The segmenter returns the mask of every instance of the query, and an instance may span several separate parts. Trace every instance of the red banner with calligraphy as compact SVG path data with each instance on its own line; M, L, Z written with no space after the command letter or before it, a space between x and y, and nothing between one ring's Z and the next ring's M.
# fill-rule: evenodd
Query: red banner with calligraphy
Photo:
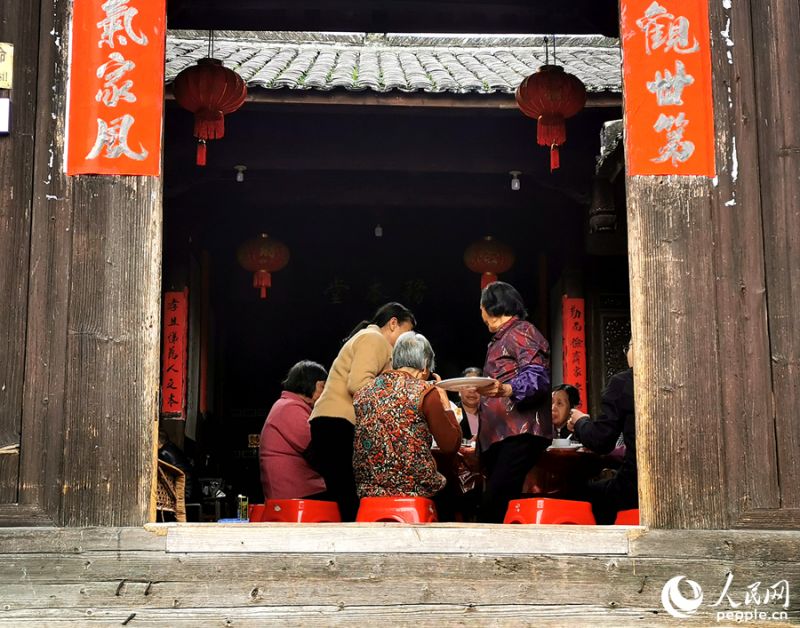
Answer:
M586 412L587 379L586 372L585 317L584 298L571 298L564 295L562 301L563 351L563 383L573 385L579 390L581 402L578 407L581 411Z
M161 410L162 416L182 419L186 419L186 380L188 345L188 290L164 292L163 337L161 403Z
M624 80L625 142L628 175L684 175L715 176L715 147L708 5L707 0L620 0Z
M166 0L75 0L73 5L69 86L67 110L66 174L160 175L165 51Z

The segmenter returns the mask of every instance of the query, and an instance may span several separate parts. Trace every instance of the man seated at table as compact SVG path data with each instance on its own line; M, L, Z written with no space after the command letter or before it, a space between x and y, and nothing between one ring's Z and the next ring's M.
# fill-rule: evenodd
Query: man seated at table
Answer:
M431 449L432 436L444 454L453 456L458 450L461 440L461 432L445 392L428 381L434 368L434 353L426 337L414 332L404 332L397 340L392 353L392 369L384 372L354 395L355 425L353 467L359 497L388 496L417 496L431 498L444 487L446 480L438 471Z
M630 368L613 376L602 394L602 414L593 420L587 415L573 408L567 423L568 429L574 432L585 446L602 455L612 451L616 445L618 437L622 434L625 446L625 453L621 467L614 477L588 484L583 498L591 502L597 524L613 524L618 511L638 508L638 481L636 459L635 432L634 389L633 369ZM625 348L628 365L632 368L633 362L632 345L629 341Z

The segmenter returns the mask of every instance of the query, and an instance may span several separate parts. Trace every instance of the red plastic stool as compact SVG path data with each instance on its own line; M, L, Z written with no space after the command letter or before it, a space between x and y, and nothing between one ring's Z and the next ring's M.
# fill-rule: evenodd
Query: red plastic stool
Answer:
M250 522L261 522L263 517L265 508L265 504L250 504L248 508L248 518Z
M261 521L266 522L340 522L341 520L337 502L301 499L271 499L266 501L264 512Z
M389 522L412 523L428 523L438 521L436 509L433 500L421 497L408 497L398 496L396 497L367 497L361 498L356 520L358 522Z
M510 500L504 521L507 524L557 524L580 525L595 525L596 522L592 512L591 504L586 502L547 498L527 498L529 499Z
M640 525L640 519L639 508L620 511L618 511L615 521L615 525Z

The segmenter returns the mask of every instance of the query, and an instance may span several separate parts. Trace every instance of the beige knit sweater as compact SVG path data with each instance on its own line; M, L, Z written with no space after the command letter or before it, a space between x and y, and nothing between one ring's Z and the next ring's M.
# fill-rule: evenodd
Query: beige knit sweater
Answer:
M309 420L322 416L343 418L355 425L353 398L355 393L385 370L391 368L392 347L376 325L370 325L357 333L343 345L331 368L322 394L315 405Z

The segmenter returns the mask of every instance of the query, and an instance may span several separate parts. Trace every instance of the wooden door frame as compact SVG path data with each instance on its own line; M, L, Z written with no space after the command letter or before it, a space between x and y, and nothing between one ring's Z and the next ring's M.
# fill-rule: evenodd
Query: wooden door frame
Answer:
M758 145L757 130L747 121L756 110L749 3L735 3L729 10L709 1L716 122L718 178L627 177L630 285L636 371L637 434L642 522L654 528L723 529L739 526L799 527L798 510L782 510L772 494L755 500L752 491L773 475L769 464L753 478L741 469L742 458L755 470L759 456L775 456L774 436L754 434L754 453L741 431L756 415L768 425L776 410L764 396L772 381L748 377L749 367L770 364L763 272L748 274L741 259L757 268L763 256L761 205L757 167L734 174L735 143ZM65 89L68 63L69 5L58 0L40 0L37 106L34 142L25 376L22 405L23 438L18 504L0 506L0 525L140 525L147 520L154 459L154 429L157 419L161 277L162 179L149 177L66 177L63 172ZM723 32L731 23L737 40L730 60ZM749 411L740 400L753 398L759 407ZM741 211L723 211L734 197ZM751 345L749 364L737 358Z

